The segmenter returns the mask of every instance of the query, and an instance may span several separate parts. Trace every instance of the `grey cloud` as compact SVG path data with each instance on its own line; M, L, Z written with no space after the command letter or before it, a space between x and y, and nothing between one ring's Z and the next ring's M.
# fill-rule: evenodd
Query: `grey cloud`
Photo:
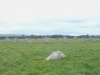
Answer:
M34 23L30 22L32 23L28 22L15 22L15 24L25 26L30 25L34 25Z
M70 20L66 22L77 23L86 22L86 20Z
M21 25L51 25L55 22L59 22L72 23L82 23L88 21L86 20L82 19L84 20L80 19L81 20L77 19L78 20L74 19L75 20L66 18L60 18L48 19L44 18L46 19L40 19L42 18L38 19L37 18L37 23L34 23L30 22L32 23L28 22L24 23L26 22L16 22L16 24Z
M100 28L100 24L95 27Z
M75 23L79 23L88 21L88 19L75 19L67 17L63 17L61 18L56 18L55 21L60 22L64 22Z

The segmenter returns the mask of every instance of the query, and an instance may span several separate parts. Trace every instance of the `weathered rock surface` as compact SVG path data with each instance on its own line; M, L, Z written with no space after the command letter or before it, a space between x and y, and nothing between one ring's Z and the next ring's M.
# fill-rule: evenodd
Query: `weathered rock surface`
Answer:
M49 41L49 37L45 37L44 40L45 43L48 43Z
M60 51L56 51L54 52L49 56L45 59L48 60L56 59L65 58L66 57L64 53Z

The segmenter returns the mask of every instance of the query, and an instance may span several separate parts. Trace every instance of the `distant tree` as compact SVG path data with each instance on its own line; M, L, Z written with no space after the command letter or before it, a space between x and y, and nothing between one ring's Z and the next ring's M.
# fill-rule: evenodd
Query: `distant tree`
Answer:
M87 34L86 37L87 39L89 36L89 34Z

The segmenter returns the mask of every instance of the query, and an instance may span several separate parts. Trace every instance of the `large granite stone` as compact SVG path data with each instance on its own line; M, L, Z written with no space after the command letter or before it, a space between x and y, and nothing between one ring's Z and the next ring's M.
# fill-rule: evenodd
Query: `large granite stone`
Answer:
M46 58L46 60L50 60L55 59L65 58L66 57L64 53L60 51L54 51L51 55Z

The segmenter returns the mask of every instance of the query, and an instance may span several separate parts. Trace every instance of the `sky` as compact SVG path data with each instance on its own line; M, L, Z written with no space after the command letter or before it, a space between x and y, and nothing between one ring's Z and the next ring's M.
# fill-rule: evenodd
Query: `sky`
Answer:
M26 34L31 35L29 34L42 35L53 35L55 34L60 35L58 34L67 35L87 35L85 34L94 35L100 35L100 0L0 0L0 34Z

